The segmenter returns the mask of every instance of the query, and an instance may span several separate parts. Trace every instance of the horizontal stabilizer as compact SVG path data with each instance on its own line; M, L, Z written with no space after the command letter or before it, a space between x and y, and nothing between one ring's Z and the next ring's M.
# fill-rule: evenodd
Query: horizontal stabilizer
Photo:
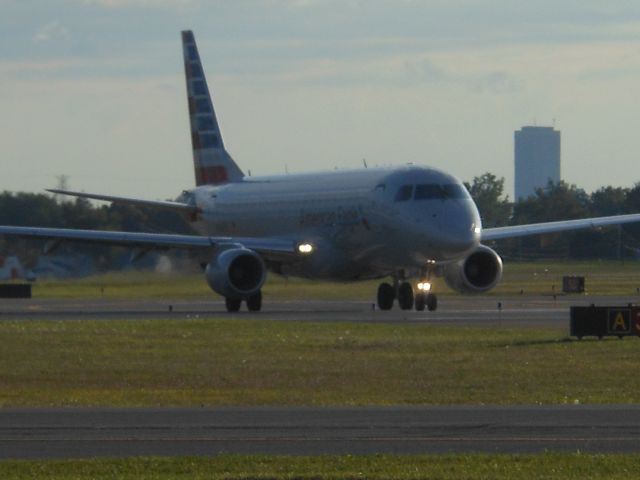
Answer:
M174 210L189 214L193 214L198 213L199 209L194 205L184 203L169 201L155 201L140 199L88 193L69 191L57 189L47 189L47 191L56 194L68 195L77 197L111 202L116 203L133 205L137 206L154 208Z

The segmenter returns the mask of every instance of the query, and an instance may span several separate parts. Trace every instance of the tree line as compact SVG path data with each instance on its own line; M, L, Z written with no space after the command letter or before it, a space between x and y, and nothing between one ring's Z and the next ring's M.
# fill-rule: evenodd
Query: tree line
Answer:
M582 189L562 181L538 188L533 196L513 202L504 193L504 178L488 172L464 183L478 207L485 228L501 226L632 213L640 213L640 182L631 188L605 186L589 194ZM188 221L176 212L114 204L97 206L82 198L70 200L46 194L5 192L0 193L0 225L35 226L103 230L112 230L190 234L195 233ZM587 230L501 241L494 245L500 254L513 260L543 258L592 259L637 258L640 254L640 225L631 224L621 227L612 227L599 230ZM0 237L0 253L34 257L42 252L42 241L5 237ZM113 247L63 243L63 248L69 251L82 252L101 257L107 263L115 251Z
M146 209L121 204L95 205L83 198L67 200L50 195L19 192L13 193L6 191L0 194L0 225L53 227L78 229L169 233L188 234L195 234L189 223L178 213L168 210ZM0 236L0 252L1 256L18 255L27 264L32 264L37 256L43 253L43 240L21 238L10 236ZM113 259L123 253L123 248L103 245L63 242L55 253L82 253L90 255L95 259L98 266L106 268L113 264Z
M605 186L589 194L575 185L561 181L557 183L549 182L545 187L537 188L534 194L528 197L514 202L504 195L504 178L499 178L490 173L486 173L465 184L476 203L483 221L483 227L494 227L634 213L640 213L640 182L630 188ZM623 226L617 226L594 230L585 230L502 241L496 243L497 250L504 255L513 259L546 258L551 257L573 259L613 259L636 258L640 255L640 224L630 224Z

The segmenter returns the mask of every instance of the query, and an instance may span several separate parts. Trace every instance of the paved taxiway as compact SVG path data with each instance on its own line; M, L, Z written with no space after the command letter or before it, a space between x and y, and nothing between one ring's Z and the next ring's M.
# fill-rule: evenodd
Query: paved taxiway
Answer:
M440 299L438 312L402 311L396 308L390 311L377 311L371 302L343 300L321 301L266 301L261 312L253 313L242 311L236 314L226 313L223 302L215 300L75 300L45 299L13 300L3 299L0 305L0 321L4 320L121 319L129 320L159 318L187 319L192 318L244 318L287 321L398 323L432 324L436 325L525 326L557 326L569 328L569 305L623 305L640 301L639 297L550 296L481 296L477 297L445 296Z
M223 453L262 454L351 454L392 453L488 452L531 453L547 451L620 452L640 452L640 406L563 406L559 407L487 407L283 408L151 409L74 409L0 410L0 458L75 458L101 456L178 455L211 455Z

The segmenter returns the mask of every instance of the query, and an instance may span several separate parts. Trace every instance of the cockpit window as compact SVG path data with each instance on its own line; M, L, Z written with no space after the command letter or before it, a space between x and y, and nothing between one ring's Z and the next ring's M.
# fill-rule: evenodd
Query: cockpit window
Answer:
M462 186L458 184L446 184L442 185L438 184L418 184L415 189L414 200L442 199L441 200L452 198L453 199L462 199L467 197L466 192Z
M438 184L418 184L416 186L414 198L416 200L439 199L445 199L445 194L444 189Z
M396 202L405 201L411 199L413 191L413 185L404 185L399 188L399 189L396 194L394 199Z
M444 190L447 198L451 198L458 199L467 198L467 193L465 189L461 185L457 184L444 184Z

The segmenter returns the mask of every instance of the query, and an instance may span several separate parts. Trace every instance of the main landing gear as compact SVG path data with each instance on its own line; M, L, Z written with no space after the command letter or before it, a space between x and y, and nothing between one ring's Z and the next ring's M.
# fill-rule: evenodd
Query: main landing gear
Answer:
M437 299L436 295L429 292L430 284L425 281L419 282L417 292L414 293L413 285L406 281L395 281L393 285L385 282L379 285L377 299L378 306L380 310L390 310L393 306L394 300L398 299L398 306L403 310L410 310L414 308L418 311L424 311L425 306L429 312L437 310Z
M243 300L247 303L246 304L248 310L252 312L260 311L262 304L262 294L260 290L257 293ZM227 311L231 313L239 311L242 303L243 299L233 298L229 297L225 297L225 303Z

